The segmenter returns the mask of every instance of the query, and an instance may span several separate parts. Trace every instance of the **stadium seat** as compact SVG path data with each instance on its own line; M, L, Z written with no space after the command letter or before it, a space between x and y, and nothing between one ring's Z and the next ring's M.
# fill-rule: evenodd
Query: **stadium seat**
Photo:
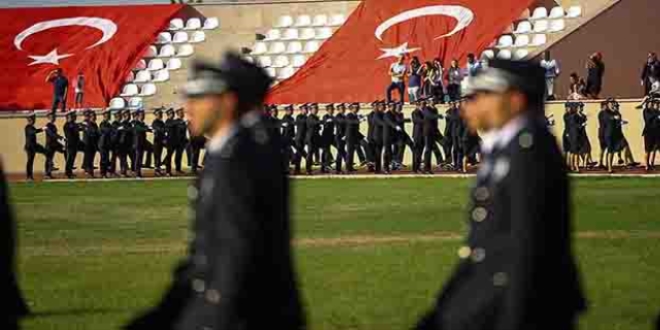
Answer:
M554 33L563 31L565 28L565 20L563 19L558 19L556 20L552 20L550 23L549 32Z
M183 29L184 25L184 23L182 19L180 18L175 18L170 21L169 28L167 28L171 31L177 31Z
M318 14L320 15L315 15L313 19L312 26L317 27L321 27L328 26L328 16L324 14Z
M323 27L325 28L319 28L317 29L315 35L316 33L315 39L328 39L332 36L333 32L331 28L327 27Z
M304 28L301 33L300 37L298 38L301 40L310 40L315 38L316 34L315 30L312 28Z
M581 6L570 6L568 10L566 16L566 17L571 18L576 18L581 16L582 14L582 10Z
M148 65L147 70L151 71L155 71L160 70L164 68L164 62L161 60L163 59L153 59L149 61Z
M266 43L261 42L257 42L253 48L252 53L255 54L260 55L258 54L263 54L267 53L268 49L268 47Z
M345 15L341 14L335 14L331 16L329 24L331 26L339 26L343 25L346 19Z
M503 32L503 34L510 34L514 32L514 24L510 24L512 25L507 26Z
M518 60L526 58L529 54L529 50L527 49L517 49L514 55L514 59Z
M124 99L120 97L115 97L117 98L112 98L109 103L109 108L113 110L117 110L125 108L125 106L126 104Z
M122 92L120 95L123 97L127 97L134 96L138 94L138 86L135 84L128 84L124 85Z
M278 40L281 39L281 33L279 29L272 29L268 31L267 31L265 40L268 41Z
M275 78L276 76L276 70L274 68L270 68L270 67L265 69L268 75L271 77Z
M147 50L143 56L143 57L150 58L156 57L158 52L156 46L151 45Z
M287 67L280 69L277 75L277 79L280 80L284 80L290 78L295 73L295 69L292 67Z
M255 62L254 58L250 56L246 56L245 59L247 61L251 63L255 63Z
M188 42L188 34L185 32L179 31L181 32L176 32L173 37L172 40L173 43L184 43Z
M134 69L135 70L142 70L147 68L147 63L145 59L140 59L137 63Z
M512 58L512 54L510 50L500 50L497 54L497 58L508 60Z
M298 16L294 25L298 27L304 27L311 26L312 22L311 17L308 15L301 15L299 16Z
M532 26L531 22L527 21L523 21L519 23L518 23L517 27L514 33L519 34L530 33L532 30Z
M294 41L296 42L289 42L287 46L286 53L288 54L292 54L301 53L303 49L302 43L300 42Z
M533 31L537 33L541 33L547 31L549 27L549 24L547 20L539 20L534 23L534 26Z
M194 54L194 46L189 44L185 44L180 46L177 53L176 54L177 57L186 57L190 56Z
M303 50L303 53L312 53L317 52L320 46L318 42L316 41L312 41L306 43Z
M540 46L544 45L547 41L547 36L544 34L535 34L532 40L532 46Z
M170 59L169 59L166 66L167 70L174 71L174 70L178 70L182 68L182 63L181 59L177 58L172 58Z
M515 40L514 47L525 47L529 45L530 41L530 37L527 35L518 35Z
M133 82L138 83L143 83L150 82L152 79L150 71L146 70L142 70L137 73Z
M526 20L530 18L530 10L526 8L521 14L519 17L519 20Z
M158 35L156 43L163 44L172 42L172 35L168 32L162 32L158 34Z
M291 61L294 68L298 68L303 66L305 63L307 59L306 58L304 55L295 55L292 59Z
M152 96L156 94L157 90L157 88L155 84L151 83L147 83L142 86L139 96Z
M539 19L545 19L548 17L548 13L546 8L544 7L539 7L535 9L534 10L532 16L530 19L534 20Z
M513 37L510 35L504 35L499 38L498 45L496 45L500 48L502 48L511 47L513 44Z
M135 74L131 71L129 71L125 78L125 79L124 83L128 83L133 82L135 78Z
M285 30L284 34L281 39L284 40L298 40L299 38L299 33L298 29L294 28L290 28L286 30Z
M564 9L560 6L556 6L551 9L549 16L549 18L563 18L565 15Z
M158 57L162 58L165 57L173 57L175 54L176 50L174 46L172 45L164 45L161 49L158 55Z
M202 26L201 21L199 18L191 18L187 20L186 25L184 28L184 30L197 30L201 29Z
M258 62L259 66L266 68L272 66L272 60L270 56L262 56L258 58Z
M193 43L197 43L204 42L206 39L206 35L204 31L195 31L192 35L190 42Z
M480 59L485 57L489 59L493 59L495 56L494 50L488 49L481 53Z
M154 73L153 82L164 82L169 80L170 78L169 71L166 69L161 69L163 70L159 70Z
M204 30L211 30L215 29L219 27L219 19L216 17L205 18L204 24L202 28Z
M280 16L275 26L275 27L279 28L283 28L290 27L294 24L294 21L292 16L284 15L286 16Z
M281 68L289 66L289 60L287 56L281 55L276 57L274 63L273 61L272 67L279 68Z
M270 54L280 54L285 52L286 51L286 47L284 43L282 42L276 42L271 44L269 49L268 52Z
M128 107L131 108L137 109L139 108L143 108L143 99L140 97L133 97L129 99L128 103Z

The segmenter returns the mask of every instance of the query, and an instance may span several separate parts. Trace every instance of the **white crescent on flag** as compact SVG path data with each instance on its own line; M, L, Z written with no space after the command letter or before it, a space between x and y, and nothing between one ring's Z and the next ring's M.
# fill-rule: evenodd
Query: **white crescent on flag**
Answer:
M454 17L457 21L457 23L453 30L443 35L436 37L435 40L453 35L469 26L474 18L474 13L466 7L454 5L438 5L436 6L431 6L423 7L403 12L388 19L378 26L375 31L375 35L378 40L382 41L382 35L390 28L396 25L411 19L427 16L440 15Z

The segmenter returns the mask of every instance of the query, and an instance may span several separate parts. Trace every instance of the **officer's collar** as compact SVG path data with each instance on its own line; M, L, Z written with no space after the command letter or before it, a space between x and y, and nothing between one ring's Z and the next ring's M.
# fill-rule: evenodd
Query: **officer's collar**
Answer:
M222 134L217 134L210 139L207 146L207 151L212 154L219 154L230 139L235 135L238 130L238 124L234 123Z
M491 153L495 149L499 149L508 145L515 136L523 129L527 119L525 115L519 115L511 120L501 128L499 129L489 131L483 134L481 148L483 153L487 154Z

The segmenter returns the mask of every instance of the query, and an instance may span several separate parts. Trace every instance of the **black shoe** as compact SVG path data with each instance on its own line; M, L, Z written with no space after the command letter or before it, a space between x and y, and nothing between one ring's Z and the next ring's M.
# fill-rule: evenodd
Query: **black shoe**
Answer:
M619 165L623 165L624 164L624 160L620 159L619 159L617 163Z
M638 162L633 162L626 165L626 166L630 168L638 167L641 164Z

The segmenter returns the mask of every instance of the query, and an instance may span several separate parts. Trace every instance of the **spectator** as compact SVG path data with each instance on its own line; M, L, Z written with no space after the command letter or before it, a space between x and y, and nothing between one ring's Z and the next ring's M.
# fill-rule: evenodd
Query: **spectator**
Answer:
M409 102L416 102L418 99L420 94L421 84L422 83L421 78L423 71L423 69L417 56L414 56L410 63L409 74L408 88Z
M648 95L651 90L653 83L660 80L660 62L657 57L656 53L649 53L646 62L642 71L641 80L641 84L644 88L645 96Z
M80 71L74 81L74 89L75 95L74 108L79 109L83 108L83 103L84 89L85 79L82 71Z
M559 76L560 70L558 64L556 60L550 58L550 52L545 50L544 55L544 59L540 63L541 67L545 70L546 92L545 96L547 100L555 100L556 98L554 94L554 83L557 76Z
M53 92L53 100L52 107L51 111L55 114L57 107L61 105L61 111L66 113L66 105L68 89L68 79L65 77L61 67L50 72L46 77L46 81L52 84L54 89Z
M402 102L404 102L404 95L405 85L403 80L406 72L406 67L403 56L399 56L397 62L393 63L390 67L389 74L391 77L391 83L387 89L387 98L388 102L392 102L392 91L396 89L399 93Z
M466 74L471 77L476 75L482 68L481 62L480 61L476 61L475 55L471 53L470 52L467 56L467 63Z
M442 70L441 63L439 67L438 67L435 62L426 62L423 67L424 71L423 92L422 94L424 98L429 98L431 97L439 102L444 102L443 84L442 77Z
M463 74L461 68L460 68L456 59L452 59L451 66L447 71L448 81L447 92L451 101L457 101L460 97L460 89L461 83L463 79Z
M567 99L570 100L581 100L585 98L585 91L586 85L583 79L579 77L577 73L573 72L570 76L570 84L569 91Z
M600 93L602 89L602 83L605 67L602 59L602 55L599 51L590 56L586 66L587 70L586 95L588 98L595 99L599 98Z
M445 94L444 71L445 71L442 65L442 61L438 58L435 58L433 62L433 66L436 73L434 77L434 82L432 90L432 94L434 97L434 101L439 102L445 104Z

